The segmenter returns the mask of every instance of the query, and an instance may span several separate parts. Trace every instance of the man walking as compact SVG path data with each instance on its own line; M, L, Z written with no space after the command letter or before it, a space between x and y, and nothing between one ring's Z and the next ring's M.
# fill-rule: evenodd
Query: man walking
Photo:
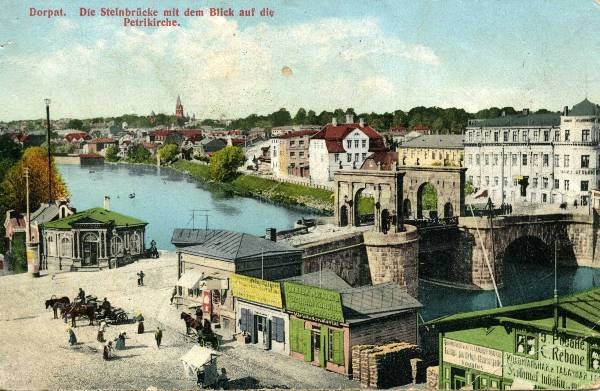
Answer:
M157 328L157 330L155 333L155 337L156 343L158 348L160 348L160 346L162 339L162 330L159 325Z
M137 273L138 279L138 286L142 286L144 285L143 283L143 279L145 275L143 272L144 271L139 271L141 272Z

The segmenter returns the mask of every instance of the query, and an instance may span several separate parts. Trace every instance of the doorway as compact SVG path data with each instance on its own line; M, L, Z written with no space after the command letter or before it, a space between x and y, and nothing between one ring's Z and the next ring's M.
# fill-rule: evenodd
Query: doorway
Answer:
M83 253L82 266L94 266L98 264L98 242L83 242Z
M256 332L255 339L257 344L261 346L265 349L270 349L270 330L269 323L268 319L264 316L259 315L255 315L255 334Z

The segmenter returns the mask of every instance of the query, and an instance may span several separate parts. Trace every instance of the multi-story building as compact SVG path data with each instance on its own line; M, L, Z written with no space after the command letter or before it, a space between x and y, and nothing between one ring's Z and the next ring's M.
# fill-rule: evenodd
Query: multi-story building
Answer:
M485 190L494 203L567 203L574 206L586 206L589 202L589 191L599 185L600 173L599 143L600 117L600 107L586 99L569 110L567 106L562 113L530 114L526 108L522 114L495 118L470 120L465 135L465 165L468 169L467 177L476 189Z
M271 140L271 169L275 177L294 176L308 178L310 174L309 167L309 145L310 137L318 133L318 131L310 130L302 130L287 133Z
M398 159L401 165L443 166L452 166L459 167L463 166L464 154L463 135L439 135L423 135L412 139L401 144L397 147Z
M347 115L345 124L338 125L334 119L333 123L327 125L310 139L309 152L309 163L312 182L326 184L333 180L334 173L340 170L359 169L371 153L385 151L385 145L383 139L377 132L360 120L359 123L354 123L352 115Z

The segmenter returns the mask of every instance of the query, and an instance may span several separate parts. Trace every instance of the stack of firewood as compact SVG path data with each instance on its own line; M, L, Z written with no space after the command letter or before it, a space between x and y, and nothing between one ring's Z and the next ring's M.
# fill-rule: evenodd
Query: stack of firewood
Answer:
M438 388L439 382L439 367L437 366L432 366L427 368L427 388L433 390Z
M417 358L420 354L419 348L415 345L402 342L378 346L366 345L354 346L352 354L353 358L352 362L353 366L354 379L358 379L363 387L378 388L387 388L404 385L413 382L418 368L418 362L411 363L411 359Z

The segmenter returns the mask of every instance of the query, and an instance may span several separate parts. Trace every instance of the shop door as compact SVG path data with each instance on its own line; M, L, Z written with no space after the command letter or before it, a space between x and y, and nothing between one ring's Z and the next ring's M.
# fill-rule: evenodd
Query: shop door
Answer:
M318 327L313 327L311 331L311 342L313 349L313 360L317 360L318 363L318 361L320 356L321 338L320 327L316 326Z
M83 242L83 255L82 266L90 266L97 265L98 261L97 260L98 246L98 242Z
M269 322L267 318L259 315L255 315L255 337L256 343L266 349L270 349L270 341Z

